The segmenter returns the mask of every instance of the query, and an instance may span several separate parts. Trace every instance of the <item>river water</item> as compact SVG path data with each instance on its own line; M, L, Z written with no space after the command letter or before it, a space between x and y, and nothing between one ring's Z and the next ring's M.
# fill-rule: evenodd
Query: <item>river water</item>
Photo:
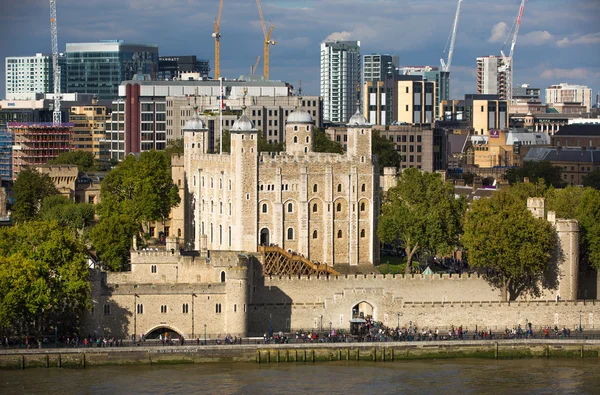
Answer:
M526 394L600 394L600 364L598 360L489 360L459 359L454 360L401 361L384 363L354 362L328 362L312 364L291 363L269 364L205 364L183 365L99 367L84 370L49 368L32 369L12 371L0 371L0 394L188 394L279 394L283 393L308 394Z

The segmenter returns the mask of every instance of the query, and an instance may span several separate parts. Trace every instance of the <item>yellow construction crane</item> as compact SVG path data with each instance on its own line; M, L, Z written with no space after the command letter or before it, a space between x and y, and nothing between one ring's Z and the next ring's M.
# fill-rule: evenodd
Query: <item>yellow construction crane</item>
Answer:
M211 37L215 38L215 79L220 79L220 36L221 38L220 27L221 19L223 4L223 0L220 0L218 16L214 22L214 31Z
M255 74L255 72L258 66L258 64L260 60L261 56L259 55L257 58L255 63L254 66L251 67L251 76L254 76Z
M265 80L269 80L269 45L274 45L277 43L273 40L271 40L272 33L275 26L272 24L268 31L267 31L260 2L260 0L256 0L257 5L264 35L264 76Z

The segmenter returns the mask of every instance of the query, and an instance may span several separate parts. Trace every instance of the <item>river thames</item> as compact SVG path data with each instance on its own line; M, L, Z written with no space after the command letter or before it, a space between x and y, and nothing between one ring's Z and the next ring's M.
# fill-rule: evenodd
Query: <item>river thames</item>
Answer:
M41 368L24 370L0 371L0 394L189 394L200 393L224 395L231 394L321 393L326 394L548 394L597 394L600 388L600 362L596 359L544 360L540 359L516 360L455 359L447 360L407 361L387 363L357 362L329 362L312 364L288 363L261 365L249 363L146 366L123 366L101 367L86 370L76 369Z

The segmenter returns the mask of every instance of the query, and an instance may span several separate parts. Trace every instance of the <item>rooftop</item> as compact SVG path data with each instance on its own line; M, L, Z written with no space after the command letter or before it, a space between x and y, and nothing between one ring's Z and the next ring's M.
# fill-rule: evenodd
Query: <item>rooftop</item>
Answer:
M558 137L569 136L595 136L600 137L600 124L569 124L561 127L559 131L554 134Z
M522 159L525 161L539 161L562 162L577 162L600 163L600 150L575 149L561 148L548 148L534 147L528 151L527 155Z

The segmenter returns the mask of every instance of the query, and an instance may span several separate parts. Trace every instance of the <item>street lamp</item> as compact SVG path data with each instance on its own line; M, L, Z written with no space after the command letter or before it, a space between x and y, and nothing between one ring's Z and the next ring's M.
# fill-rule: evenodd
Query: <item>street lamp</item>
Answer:
M134 293L134 329L132 339L132 340L135 344L136 339L137 327L137 298L140 296L136 293Z
M333 332L332 331L332 322L330 320L329 324L330 326L329 333Z
M323 332L322 325L323 325L322 320L323 322L323 316L324 315L320 314L320 332Z
M192 334L191 336L193 340L194 336L194 299L198 296L194 293L191 294L192 298L191 302L192 308L192 316L191 320L192 328Z
M579 331L581 334L582 330L582 312L580 309L579 316L580 314L580 320Z
M269 325L269 337L272 337L273 336L273 332L272 317L272 313L270 313L269 316L270 320Z
M204 345L208 344L206 342L206 330L207 326L208 325L204 324Z
M400 318L402 313L399 312L397 315L398 317L398 321L397 328L400 328Z

